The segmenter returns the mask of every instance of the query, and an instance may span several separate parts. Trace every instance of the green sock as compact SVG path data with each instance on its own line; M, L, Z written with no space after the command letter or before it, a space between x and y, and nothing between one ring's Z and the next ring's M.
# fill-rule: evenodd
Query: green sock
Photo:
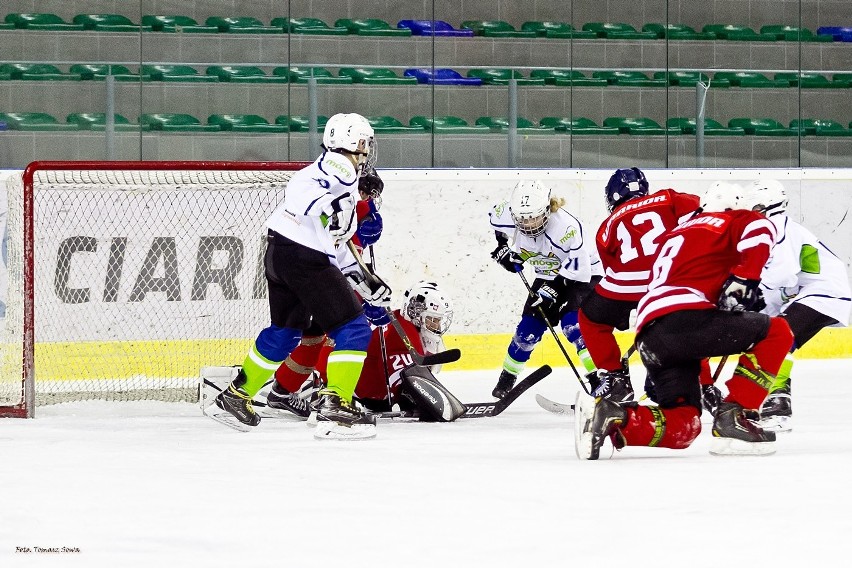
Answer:
M521 362L514 360L508 353L504 360L503 365L503 369L508 372L516 376L524 369L526 362Z
M790 381L790 376L794 361L791 354L788 354L782 363L771 388L769 389L769 393L784 389L787 387Z
M261 355L258 351L256 345L253 344L243 363L243 371L246 377L246 382L243 388L250 397L253 397L274 374L283 361L274 362Z
M328 383L326 389L335 393L347 402L351 402L357 384L361 373L366 355L366 351L336 350L331 352L328 358L327 371Z
M587 349L583 347L583 349L577 351L580 360L587 374L596 370L596 366L593 361Z

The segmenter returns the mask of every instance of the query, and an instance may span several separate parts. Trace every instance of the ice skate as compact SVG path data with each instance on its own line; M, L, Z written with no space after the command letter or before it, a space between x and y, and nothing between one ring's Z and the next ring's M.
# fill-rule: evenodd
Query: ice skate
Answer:
M592 393L593 396L603 398L607 400L619 403L630 402L634 400L634 391L631 384L628 369L620 369L613 371L598 370L598 377L599 383L597 387Z
M362 413L351 404L347 402L334 392L329 390L321 390L316 405L316 410L311 416L315 416L316 422L314 437L318 439L335 439L342 440L349 439L356 440L372 438L376 436L376 421L373 415Z
M715 455L769 455L775 453L775 433L766 431L748 419L748 411L738 404L731 402L721 402L717 410L712 429L713 439L711 443L710 454Z
M760 412L760 427L767 431L778 432L788 432L792 430L792 416L791 397L789 387L778 390L770 394L761 407Z
M302 418L307 418L310 414L310 408L308 400L295 393L291 393L275 382L267 396L267 406L272 409L291 413Z
M244 432L249 431L260 423L261 419L254 410L251 398L242 387L245 383L245 375L241 369L236 378L215 398L213 403L204 408L204 414L216 421L236 430Z
M704 385L701 385L701 400L703 409L712 416L715 416L717 409L723 398L720 390L714 384L708 384Z
M499 399L502 399L514 385L517 378L517 376L512 374L506 370L503 370L500 375L496 386L492 391L492 396Z
M615 448L620 450L624 445L624 440L618 434L618 427L626 421L627 413L624 407L612 401L601 398L593 398L579 391L575 404L575 451L578 458L586 460L598 460L601 449L607 437L611 437Z

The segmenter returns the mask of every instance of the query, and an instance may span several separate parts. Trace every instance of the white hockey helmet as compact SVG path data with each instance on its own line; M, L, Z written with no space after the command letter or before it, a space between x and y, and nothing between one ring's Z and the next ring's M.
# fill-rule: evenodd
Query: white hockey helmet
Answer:
M521 232L529 236L537 236L544 233L550 213L551 189L534 180L524 180L517 183L512 192L509 202L509 209L514 223Z
M779 181L769 178L760 178L744 187L738 203L738 208L758 211L769 217L786 212L788 201L787 195L783 186Z
M365 117L355 113L338 113L329 118L325 126L322 145L329 151L342 151L365 156L364 160L359 160L359 163L366 163L371 166L375 163L376 154L374 130Z
M742 192L742 188L737 184L721 181L716 181L709 187L701 198L700 203L701 209L706 212L720 212L738 208L738 201Z
M452 304L448 296L442 293L435 282L420 281L405 292L401 314L421 330L426 330L440 336L444 334L451 325L453 316Z

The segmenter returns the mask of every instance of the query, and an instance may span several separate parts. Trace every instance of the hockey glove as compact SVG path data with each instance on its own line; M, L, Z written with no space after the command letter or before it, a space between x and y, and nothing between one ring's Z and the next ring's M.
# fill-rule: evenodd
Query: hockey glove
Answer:
M379 239L381 235L383 227L383 221L381 216L378 212L371 200L370 207L371 213L362 219L358 226L356 233L361 245L365 247L375 244Z
M367 278L359 272L349 272L346 276L355 292L357 292L364 301L376 307L389 307L391 303L391 299L392 291L382 279L375 275Z
M333 240L337 243L349 240L357 228L357 224L355 220L355 202L349 192L333 200L330 205L331 211L324 220L326 229Z
M369 322L373 325L378 327L387 325L392 323L385 307L375 306L365 301L363 304L364 313Z
M505 269L510 272L518 272L522 271L523 260L516 252L512 251L506 243L501 243L491 254L492 258Z
M547 309L550 306L558 304L559 294L556 288L552 284L546 283L540 286L536 291L537 297L531 304L532 307L542 306L543 309Z
M726 281L722 288L722 292L717 304L719 308L724 311L759 311L767 306L766 305L759 290L759 280L750 280L731 275Z

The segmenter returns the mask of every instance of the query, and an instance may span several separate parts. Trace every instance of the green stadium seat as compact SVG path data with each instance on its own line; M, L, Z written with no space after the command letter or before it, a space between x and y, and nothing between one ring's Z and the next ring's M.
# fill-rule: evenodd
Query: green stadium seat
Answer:
M681 129L674 127L663 127L658 123L652 119L644 117L610 117L603 120L603 126L618 128L619 133L635 135L662 135L667 133L671 135L677 135L681 134Z
M218 76L199 74L197 70L193 67L188 65L159 65L143 64L140 69L142 74L153 81L176 82L201 82L214 83L219 81Z
M594 121L584 117L543 117L540 121L541 128L551 128L558 132L564 132L574 135L617 135L621 132L615 127L606 127L597 125Z
M670 86L693 87L700 81L713 87L720 88L730 87L730 82L723 79L715 79L711 80L706 74L696 71L671 71L667 73L663 71L654 72L653 78L660 80L667 81Z
M309 116L295 116L281 115L276 118L275 123L285 125L286 124L291 132L309 132ZM323 115L317 115L317 125L318 131L322 132L328 120L328 117Z
M8 129L12 130L31 131L67 131L78 130L78 124L59 123L56 118L46 113L34 112L12 112L8 113L0 113L0 122L5 122Z
M0 64L0 73L9 74L10 78L14 80L26 80L43 81L48 80L73 81L77 81L81 80L81 75L65 73L55 66L50 64L12 63Z
M286 133L289 129L288 125L279 124L275 123L271 124L264 118L255 114L213 114L208 117L208 124L215 125L219 127L222 131L237 132L260 133Z
M545 85L544 79L540 78L525 78L521 72L516 70L491 68L492 69L473 69L468 71L467 77L481 79L483 84L488 85L506 85L512 79L516 79L518 85Z
M796 136L798 132L786 127L776 120L768 118L753 118L743 117L729 120L728 127L737 127L742 128L747 135L766 136Z
M389 23L380 19L350 19L339 19L334 23L335 27L342 27L347 29L350 33L365 36L403 36L407 37L412 35L410 28L399 28L391 27Z
M0 22L0 30L13 30L17 28L14 24L6 22Z
M802 134L809 135L839 137L845 137L852 136L852 130L843 127L843 125L833 120L813 119L801 119L803 120L793 119L790 124L790 129L798 133L801 127Z
M539 37L544 37L556 39L593 39L597 38L597 34L593 32L579 30L575 29L572 25L565 22L543 21L527 21L522 24L521 31L533 32Z
M243 83L275 83L280 84L289 82L288 78L284 76L266 75L263 70L258 67L252 66L220 66L209 66L206 70L206 74L218 77L220 82Z
M703 26L702 31L706 33L713 33L718 39L736 41L775 41L778 39L776 35L770 34L760 34L748 27L729 24L709 24Z
M545 127L541 127L526 118L518 117L516 123L517 132L520 134L552 134L556 132L553 128ZM509 122L508 117L492 117L480 117L476 119L475 124L488 127L491 132L503 132L509 128Z
M150 27L152 31L159 32L205 33L219 33L219 26L213 26L201 25L194 19L188 16L180 15L144 15L141 20L142 25Z
M690 26L682 24L671 24L649 23L642 26L642 31L653 33L659 39L667 38L673 40L711 40L716 39L715 33L699 32Z
M790 86L800 86L803 88L849 88L849 83L841 81L834 81L825 76L818 73L806 72L781 72L774 75L775 82L785 83Z
M713 80L727 80L731 86L746 88L768 88L789 87L789 83L784 81L776 81L767 77L761 73L750 71L741 71L737 72L715 72L713 76Z
M273 25L267 26L257 18L251 17L227 17L211 16L206 19L205 24L208 26L216 27L220 33L266 34L279 34L283 32L283 27Z
M774 35L778 40L793 41L816 42L833 42L833 37L829 35L820 35L814 34L810 29L786 25L765 25L760 28L760 34L767 35Z
M468 122L461 118L453 116L428 116L418 115L412 117L409 122L412 126L416 126L422 128L427 132L434 132L436 134L486 134L491 132L491 129L486 126L478 125L469 125Z
M82 80L105 80L107 76L111 76L117 81L132 81L149 80L150 77L133 73L126 66L120 65L96 64L74 64L68 69L71 74L79 75Z
M410 126L402 124L398 119L388 116L368 116L366 118L377 134L402 133L424 133L424 129L418 126Z
M594 78L606 80L611 85L634 87L665 87L667 84L664 79L651 78L641 71L623 70L621 71L595 71L591 74Z
M330 27L321 19L309 17L303 18L288 18L279 17L272 20L270 25L280 27L290 33L299 34L322 35L347 35L350 33L347 27Z
M150 27L145 27L135 24L128 18L122 15L116 14L77 14L73 19L74 23L83 25L84 29L89 30L116 32L130 32L151 31Z
M318 84L352 84L352 78L345 76L334 76L326 69L319 67L278 67L274 68L272 74L275 76L287 77L291 83L307 83L311 77L315 78Z
M461 23L461 29L469 29L473 31L475 36L494 37L533 38L537 35L535 31L518 30L513 26L507 22L500 20L468 20Z
M583 30L595 33L597 37L609 39L629 39L633 40L652 39L657 39L657 34L653 32L643 31L637 31L631 24L621 23L590 22L582 26Z
M106 113L72 113L67 116L66 121L68 123L77 125L79 130L83 130L102 131L106 130ZM130 123L127 118L119 114L114 114L114 131L140 131L140 125Z
M832 81L838 83L843 84L848 87L848 86L852 86L852 73L837 73L832 75Z
M34 30L53 31L82 31L84 28L82 24L78 24L66 22L56 14L50 13L10 13L5 16L4 21L13 25L13 28Z
M203 124L196 118L188 114L174 113L147 113L141 115L139 119L139 123L153 131L174 132L217 132L221 130L219 126L211 124Z
M704 118L704 135L711 136L741 136L745 133L743 129L738 127L728 128L714 119ZM697 130L697 120L693 117L671 117L666 122L667 127L679 129L684 134L691 135L695 135Z
M537 69L530 72L530 78L539 79L543 79L546 84L560 86L595 86L600 87L608 85L607 80L603 79L586 77L581 71L564 69Z
M392 70L384 68L341 68L338 76L351 78L353 83L358 83L378 85L417 85L417 78L408 76L402 77L398 76Z

